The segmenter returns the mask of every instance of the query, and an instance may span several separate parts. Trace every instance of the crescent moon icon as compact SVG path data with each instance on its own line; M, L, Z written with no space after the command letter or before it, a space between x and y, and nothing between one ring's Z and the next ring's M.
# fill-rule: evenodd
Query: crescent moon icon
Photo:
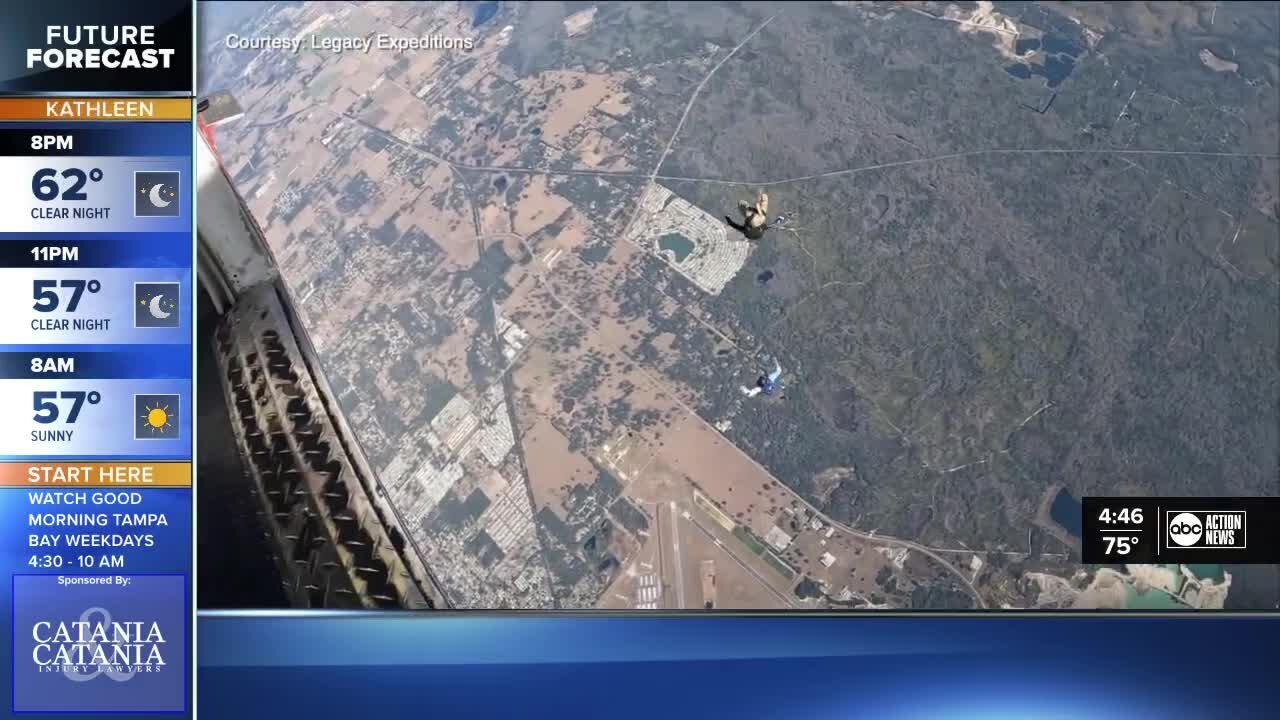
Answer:
M172 314L164 311L160 306L160 302L164 297L161 295L157 295L151 299L149 305L149 310L153 317L157 319L166 319Z
M167 207L171 202L163 199L160 195L160 192L163 187L163 183L154 184L149 192L149 198L154 207L161 208Z

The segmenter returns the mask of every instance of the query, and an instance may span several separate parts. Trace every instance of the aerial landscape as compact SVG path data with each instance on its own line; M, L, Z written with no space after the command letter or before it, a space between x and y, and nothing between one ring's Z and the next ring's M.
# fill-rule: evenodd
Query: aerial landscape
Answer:
M1081 565L1079 499L1092 496L1280 496L1280 6L1274 3L864 2L214 3L201 3L200 92L232 91L245 114L215 130L221 163L261 227L335 396L414 552L454 607L549 609L1272 609L1280 607L1280 566ZM771 225L757 241L725 222L766 191ZM441 38L434 49L333 49L339 39ZM299 39L296 49L232 44L230 37Z

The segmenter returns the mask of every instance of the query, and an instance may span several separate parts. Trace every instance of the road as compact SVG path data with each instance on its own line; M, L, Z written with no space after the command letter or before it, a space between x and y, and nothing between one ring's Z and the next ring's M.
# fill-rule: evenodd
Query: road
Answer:
M591 176L615 179L648 181L663 180L722 185L769 187L860 173L993 155L1091 155L1196 157L1214 159L1249 159L1272 160L1280 159L1280 154L1196 151L1161 149L1105 148L988 148L949 153L891 162L862 165L809 174L770 179L697 177L659 174L660 162L650 174L634 172L580 169L553 169L518 166L470 164L451 160L423 146L402 140L390 132L347 113L339 113L318 105L314 107L355 123L392 143L419 153L452 169L499 173L534 174L550 176ZM289 115L259 124L264 126L278 124L304 111L298 111ZM670 149L669 144L662 156L664 161ZM623 232L634 222L634 215Z
M922 554L930 558L953 574L969 592L979 608L984 610L988 607L984 598L964 573L927 546L912 541L876 534L863 533L835 520L814 506L784 483L779 482L778 484L822 520L833 527L867 543L889 547L904 547ZM749 458L751 457L739 449L741 453Z

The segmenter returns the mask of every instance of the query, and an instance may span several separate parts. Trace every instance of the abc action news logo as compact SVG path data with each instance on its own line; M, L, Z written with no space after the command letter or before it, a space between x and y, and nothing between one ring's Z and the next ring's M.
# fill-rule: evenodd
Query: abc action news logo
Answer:
M1246 549L1246 511L1172 511L1167 513L1167 548L1239 549Z

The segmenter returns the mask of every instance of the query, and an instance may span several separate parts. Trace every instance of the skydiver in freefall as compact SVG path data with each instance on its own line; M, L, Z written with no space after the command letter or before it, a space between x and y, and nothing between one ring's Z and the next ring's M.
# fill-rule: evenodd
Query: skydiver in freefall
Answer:
M737 223L729 216L725 216L727 223L736 230L740 232L750 240L759 240L768 228L768 218L767 214L768 204L768 197L766 193L760 191L754 204L743 201L739 203L739 210L743 216L743 223Z
M768 396L772 396L784 388L780 381L782 370L780 364L775 361L775 369L770 373L760 375L754 386L749 388L745 386L740 387L742 393L748 397L754 397L761 394ZM785 399L785 395L780 396Z

